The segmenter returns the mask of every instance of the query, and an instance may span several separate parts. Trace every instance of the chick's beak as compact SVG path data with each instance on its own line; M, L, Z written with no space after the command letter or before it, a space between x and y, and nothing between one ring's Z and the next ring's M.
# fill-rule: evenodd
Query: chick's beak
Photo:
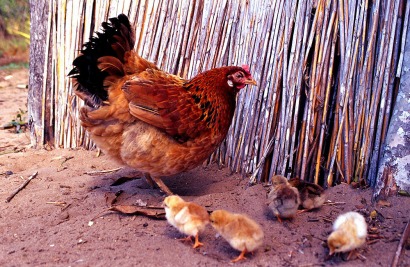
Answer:
M257 83L254 79L246 79L245 82L245 84L251 85L255 85L256 87Z

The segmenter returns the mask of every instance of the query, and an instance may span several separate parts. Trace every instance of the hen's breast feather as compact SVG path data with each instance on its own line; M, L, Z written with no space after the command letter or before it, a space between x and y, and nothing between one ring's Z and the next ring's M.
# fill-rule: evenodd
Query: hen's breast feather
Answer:
M155 176L166 176L176 174L194 168L208 157L211 152L217 147L209 145L209 140L205 139L201 141L200 139L196 142L189 141L184 143L180 143L162 131L142 121L137 121L125 127L122 136L122 142L120 152L121 159L123 163L139 170L143 172L147 172Z

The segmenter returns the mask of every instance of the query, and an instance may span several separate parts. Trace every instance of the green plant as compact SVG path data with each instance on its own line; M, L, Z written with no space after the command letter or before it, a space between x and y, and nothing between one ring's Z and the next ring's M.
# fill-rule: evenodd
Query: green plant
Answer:
M27 121L27 111L25 111L21 109L19 109L19 110L17 113L15 118L11 120L8 124L3 127L5 129L9 129L14 128L14 132L17 133L22 133L26 131L27 129L28 124Z
M13 62L11 63L6 65L0 66L0 70L12 70L24 68L28 69L29 67L29 63L27 62Z
M14 36L10 38L6 38L2 40L2 44L0 47L0 57L2 57L20 55L25 52L28 51L29 43L25 38L18 36Z
M0 0L0 39L2 39L0 49L0 65L4 65L13 62L21 62L28 61L28 54L30 38L30 19L29 4L28 0Z
M5 27L10 34L10 31L18 31L24 33L29 33L30 29L30 25L29 23L30 19L29 4L28 0L0 0L0 15L2 22L0 22L3 26L3 31ZM0 29L2 28L1 26L0 24ZM15 15L18 14L18 16Z

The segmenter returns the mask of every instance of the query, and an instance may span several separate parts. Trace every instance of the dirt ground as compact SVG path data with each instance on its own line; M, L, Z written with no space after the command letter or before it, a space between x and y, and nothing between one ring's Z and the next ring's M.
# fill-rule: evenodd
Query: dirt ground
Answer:
M164 197L159 190L150 188L143 179L128 179L120 185L113 185L120 177L139 177L135 171L125 168L115 171L97 174L92 172L115 169L121 167L104 155L97 157L96 151L74 150L34 150L29 148L29 132L15 134L12 128L0 131L0 266L217 266L234 265L229 261L239 254L209 226L199 238L206 245L194 250L191 243L184 243L178 240L184 236L162 219L155 219L140 215L128 215L115 211L109 211L108 207L117 192L116 205L160 206ZM246 213L261 225L265 233L264 244L246 260L235 264L242 266L390 266L397 251L399 242L409 218L410 198L399 196L390 198L382 205L371 205L371 189L353 189L347 185L340 185L327 190L328 203L319 210L299 214L295 219L281 223L270 213L265 204L267 188L260 184L247 188L247 179L213 165L205 168L199 167L189 172L164 179L165 183L176 193L186 199L205 206L208 210L225 209L235 212ZM332 221L340 214L354 209L364 215L369 226L368 244L358 251L364 256L347 261L345 254L328 257L327 238L331 230ZM27 89L23 89L28 79L28 70L0 71L0 126L11 121L20 109L26 110ZM9 202L4 201L35 171L37 176ZM409 243L402 253L398 266L410 266ZM371 217L370 212L377 210L377 216Z

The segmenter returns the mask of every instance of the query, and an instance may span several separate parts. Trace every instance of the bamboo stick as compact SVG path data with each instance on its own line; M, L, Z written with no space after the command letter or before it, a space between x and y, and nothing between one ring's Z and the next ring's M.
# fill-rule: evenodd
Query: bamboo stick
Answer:
M329 71L326 90L326 95L324 99L323 109L324 108L322 117L321 122L321 128L319 140L318 151L316 161L315 173L314 178L314 183L317 184L319 183L319 171L321 166L322 158L322 152L324 140L324 136L326 131L326 119L328 112L328 108L331 88L333 80L333 67L335 55L336 40L337 36L337 32L335 29L333 32L331 51L330 54ZM337 22L337 18L334 23L337 25L338 21Z
M406 30L408 26L409 8L402 0L351 1L337 0L301 1L275 1L271 0L253 1L200 0L196 1L165 0L73 1L48 1L52 15L48 19L46 61L50 53L51 63L44 70L44 76L51 72L51 77L42 84L43 96L41 107L43 131L54 131L54 147L85 147L91 149L94 145L78 121L79 108L84 104L74 96L71 79L66 79L72 61L85 41L98 29L101 22L120 13L128 14L136 33L135 51L145 58L154 62L162 69L188 79L205 70L218 66L249 64L254 77L258 82L258 87L247 88L238 95L236 112L226 140L210 159L245 175L251 175L252 181L262 181L276 173L310 179L317 183L324 181L330 186L341 176L348 182L365 177L371 180L385 135L394 99L394 89L400 76Z
M374 178L375 174L376 176L378 164L377 163L380 156L380 147L382 143L382 135L383 119L386 115L387 96L388 98L389 94L391 99L390 86L390 74L395 72L390 71L393 54L393 49L395 41L395 38L390 38L387 54L386 67L384 73L381 96L381 100L379 102L378 121L382 123L377 124L376 131L376 137L375 135L372 151L372 155L370 161L369 173L368 180L372 181L376 180ZM391 30L389 34L391 36L396 36L395 32L397 24L397 19L399 10L400 0L396 0L393 4L394 4L394 10L392 14L392 18L388 20L391 24L390 28Z

